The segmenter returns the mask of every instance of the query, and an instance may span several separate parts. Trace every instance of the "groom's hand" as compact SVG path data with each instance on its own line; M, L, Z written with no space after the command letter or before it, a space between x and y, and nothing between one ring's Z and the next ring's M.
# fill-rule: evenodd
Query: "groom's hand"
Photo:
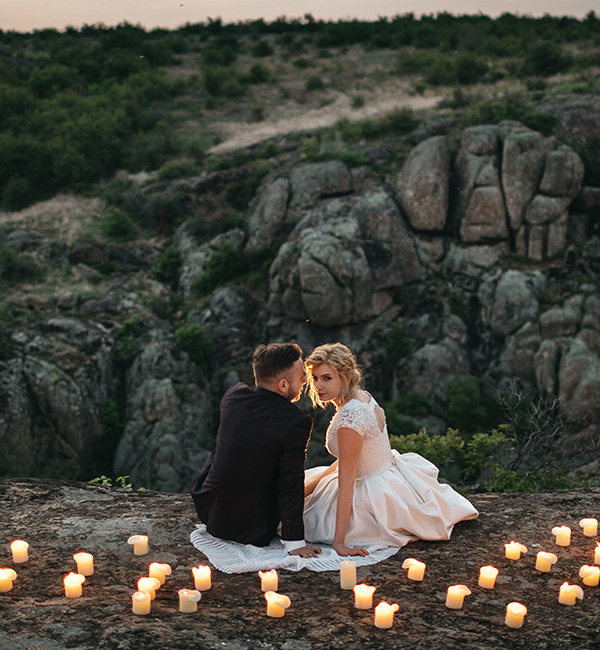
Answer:
M290 555L294 555L299 556L305 558L311 558L316 556L321 553L321 548L316 546L306 545L302 547L289 552Z

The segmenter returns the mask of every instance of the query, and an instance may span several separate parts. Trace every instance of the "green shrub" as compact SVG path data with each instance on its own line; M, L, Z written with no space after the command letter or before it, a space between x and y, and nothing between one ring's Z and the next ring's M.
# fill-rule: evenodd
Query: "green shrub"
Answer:
M118 207L112 206L108 209L108 214L102 222L102 230L107 237L120 241L124 241L134 239L136 232L136 228L134 223L130 216L125 211Z
M264 57L271 56L274 52L273 48L268 41L263 39L264 40L260 40L252 50L252 54L256 57Z
M417 453L423 456L433 463L441 469L454 460L456 456L461 457L464 447L464 442L456 430L452 429L448 429L445 435L429 435L423 427L419 432L401 436L390 435L390 445L400 453Z
M38 282L42 280L44 276L44 270L31 257L26 254L16 252L4 246L0 246L0 284L23 282Z
M194 292L199 298L207 295L217 287L225 283L240 274L244 267L244 260L235 246L230 241L223 241L216 248L212 250L206 266L206 270L194 280Z
M31 185L28 179L23 177L17 177L13 176L7 182L2 195L2 205L5 209L10 211L15 210L20 210L30 204L32 197L36 194L32 189Z
M472 52L460 52L456 57L454 61L454 70L456 79L460 85L467 85L476 83L482 80L488 70L488 65L486 61Z
M248 73L247 79L250 84L257 84L269 82L271 79L271 73L268 67L260 62L255 62L251 67Z
M412 350L412 344L410 339L406 333L404 326L397 324L392 324L387 333L385 345L386 353L398 359L408 356Z
M419 121L415 118L414 113L410 108L405 107L403 108L395 109L385 115L386 124L391 132L399 134L404 134L409 133L415 129Z
M178 347L187 353L192 361L202 368L208 367L210 363L213 347L213 343L211 338L200 324L195 323L191 323L182 326L176 330L176 339Z
M479 379L470 374L449 384L447 389L448 409L447 421L449 426L457 428L466 433L473 433L487 428L497 422L500 415L500 409L496 402L485 392Z
M162 181L176 180L182 178L191 177L199 174L199 168L193 160L186 159L184 160L167 161L158 171L157 176L157 180Z
M325 85L322 79L319 75L312 75L305 81L305 91L309 92L321 90L325 89Z
M125 322L117 332L115 339L115 358L118 364L122 366L127 366L142 352L142 345L140 340L142 333L142 326L139 320L134 319Z
M172 242L163 248L152 264L152 274L158 280L173 287L176 287L179 279L179 275L182 264L181 254L177 245Z
M554 42L548 41L540 41L530 46L527 50L524 63L525 73L537 76L549 76L563 71L570 63L569 57L564 54L560 45Z

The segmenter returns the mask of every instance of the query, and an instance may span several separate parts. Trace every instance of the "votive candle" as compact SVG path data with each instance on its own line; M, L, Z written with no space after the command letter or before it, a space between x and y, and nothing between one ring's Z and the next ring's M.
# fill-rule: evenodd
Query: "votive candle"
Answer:
M461 609L463 606L465 596L469 595L473 592L465 585L454 585L448 587L447 592L446 603L445 603L448 608L455 609Z
M178 591L179 601L179 610L183 613L192 613L197 611L198 607L198 603L201 598L201 593L197 590L192 590L182 589Z
M143 592L137 591L132 594L132 610L134 614L141 615L149 615L151 608L151 597L149 593L145 591Z
M388 629L392 627L394 615L399 608L399 604L389 604L382 600L374 609L374 625L379 628L384 629Z
M13 581L17 579L17 573L13 569L9 568L0 568L0 592L7 592L12 590L13 586Z
M583 529L583 535L589 537L593 537L597 536L598 530L598 520L594 518L587 518L580 520L579 524Z
M268 591L263 594L267 603L267 616L277 618L283 617L286 609L290 607L291 601L289 597L272 591Z
M147 577L140 577L137 582L137 587L138 591L145 592L150 595L151 600L154 600L156 596L156 590L161 586L160 582L157 578Z
M556 544L559 546L565 547L570 545L571 532L571 528L567 526L561 526L552 528L552 533L556 538Z
M492 566L485 566L480 568L479 577L478 583L480 587L488 589L493 589L495 584L496 579L499 572L498 569Z
M355 598L355 608L360 609L371 609L373 605L373 595L376 590L376 587L363 584L354 585L353 591Z
M261 580L261 589L263 592L270 591L277 591L278 587L278 575L277 570L273 569L268 571L258 571L258 574Z
M576 599L582 600L584 595L583 589L577 585L570 585L567 581L560 586L558 602L562 604L571 606L575 605Z
M23 540L18 539L13 541L10 545L12 555L14 563L25 563L28 559L28 552L29 544Z
M511 541L510 543L504 545L505 547L505 557L509 559L516 560L520 559L521 554L527 553L527 547L515 541Z
M355 586L357 582L356 569L356 563L351 560L345 560L340 562L340 585L341 589L347 590L351 590Z
M149 550L148 537L144 535L132 535L127 541L127 543L133 546L134 555L138 556L142 556L148 554Z
M78 573L84 576L89 576L93 575L94 571L94 559L92 554L84 552L81 552L72 556L77 565L77 573Z
M172 574L172 569L170 565L165 563L160 563L154 562L149 564L149 577L156 578L162 586L165 582L166 576Z
M585 565L580 568L579 575L583 579L583 583L587 586L598 586L600 579L600 567L596 566Z
M209 566L200 565L196 567L192 567L191 571L192 571L194 577L195 589L202 591L206 591L210 589L212 585L211 578L211 570Z
M402 568L404 569L408 569L407 576L409 580L417 581L421 581L423 580L426 567L426 564L414 558L408 558L403 561Z
M600 565L600 542L597 542L596 545L594 556L594 562L596 565Z
M539 551L536 556L536 562L535 569L541 572L549 572L551 568L551 565L556 564L558 560L557 555L543 551Z
M82 585L86 578L82 574L71 572L63 578L65 592L66 598L77 598L82 596Z
M506 605L506 612L505 623L508 627L516 629L521 628L524 622L524 618L528 611L526 606L521 603L514 601Z

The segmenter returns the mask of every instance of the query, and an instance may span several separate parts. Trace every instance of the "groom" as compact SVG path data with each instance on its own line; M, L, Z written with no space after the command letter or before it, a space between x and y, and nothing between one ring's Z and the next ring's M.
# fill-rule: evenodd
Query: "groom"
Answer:
M275 343L260 346L254 351L253 366L256 387L251 388L240 381L228 389L221 402L221 417L215 449L189 488L198 514L212 536L258 546L267 546L276 535L279 522L281 540L289 554L315 558L320 548L305 544L303 518L304 484L304 460L313 420L293 404L300 396L306 382L301 348L293 343Z

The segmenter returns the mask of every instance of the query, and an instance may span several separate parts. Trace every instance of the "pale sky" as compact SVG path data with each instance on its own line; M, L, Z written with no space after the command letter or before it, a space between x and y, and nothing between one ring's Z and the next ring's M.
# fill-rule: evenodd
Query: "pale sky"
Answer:
M544 13L582 17L592 10L598 12L598 0L489 0L276 0L0 0L0 29L25 32L50 27L63 31L68 25L78 28L85 24L103 23L110 26L126 21L150 29L155 27L176 28L188 22L196 23L220 16L224 22L262 18L269 21L284 15L289 18L301 17L310 12L316 19L335 20L349 18L375 20L380 16L391 16L413 12L417 16L445 11L455 14L474 14L479 12L494 17L506 12L522 15L540 16Z

